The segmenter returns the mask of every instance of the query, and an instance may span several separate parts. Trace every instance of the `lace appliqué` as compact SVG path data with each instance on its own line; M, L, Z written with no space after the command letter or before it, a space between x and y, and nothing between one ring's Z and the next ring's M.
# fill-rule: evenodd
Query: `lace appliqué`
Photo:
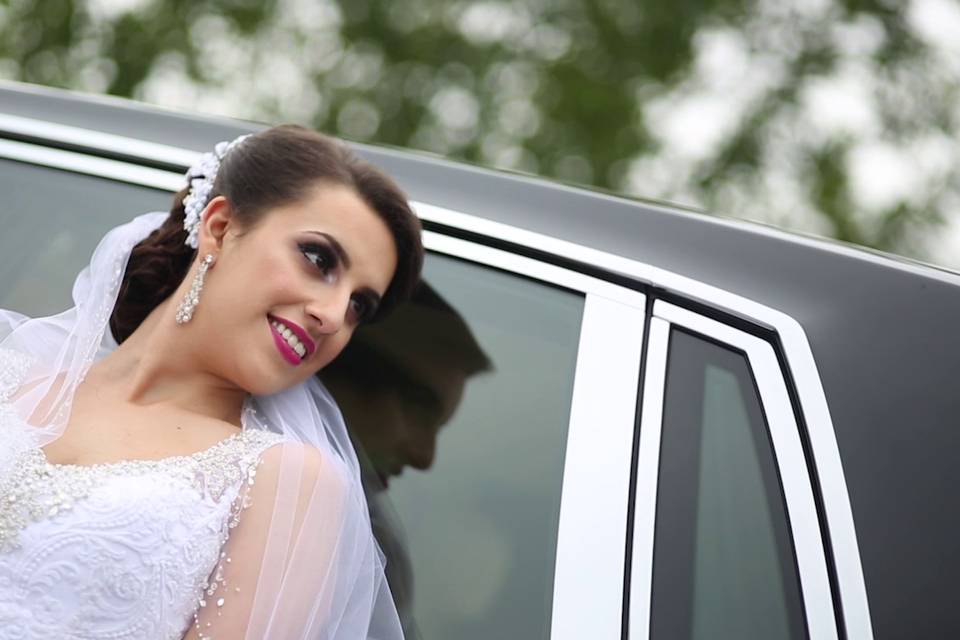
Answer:
M32 448L22 453L13 466L13 470L0 484L0 553L16 548L18 533L29 524L71 509L74 504L109 479L117 476L134 477L160 473L187 483L201 493L219 501L227 488L246 482L253 483L257 458L263 449L280 440L280 435L260 430L248 430L232 436L203 451L187 456L171 457L159 460L137 460L91 465L62 465L49 463L40 448Z
M0 348L0 403L7 402L24 380L29 369L35 361L35 357L10 349Z

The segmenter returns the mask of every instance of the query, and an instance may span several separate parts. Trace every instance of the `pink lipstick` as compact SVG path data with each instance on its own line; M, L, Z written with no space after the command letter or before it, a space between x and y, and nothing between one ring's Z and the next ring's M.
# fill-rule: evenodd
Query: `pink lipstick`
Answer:
M268 322L277 348L284 359L294 366L298 365L315 351L316 347L314 343L303 328L288 320L275 316L268 316ZM291 344L288 338L291 334L295 337L294 344ZM281 326L276 326L278 322ZM296 344L297 340L301 344Z

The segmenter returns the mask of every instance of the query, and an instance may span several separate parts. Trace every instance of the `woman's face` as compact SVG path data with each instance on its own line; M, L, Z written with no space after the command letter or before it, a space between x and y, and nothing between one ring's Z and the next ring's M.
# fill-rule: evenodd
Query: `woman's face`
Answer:
M351 188L321 183L302 201L271 209L251 229L239 226L225 198L214 198L204 214L198 256L214 253L217 260L208 273L193 322L194 337L203 336L198 349L217 375L256 395L270 394L304 381L335 358L348 342L356 326L373 316L398 264L395 244L388 226Z

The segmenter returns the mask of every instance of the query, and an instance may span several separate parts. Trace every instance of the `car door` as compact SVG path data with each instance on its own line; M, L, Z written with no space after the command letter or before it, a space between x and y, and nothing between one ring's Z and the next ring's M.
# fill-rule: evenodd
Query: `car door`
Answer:
M351 425L367 468L386 481L369 492L373 523L388 561L388 573L409 638L614 638L621 635L630 471L646 301L643 293L512 251L495 248L496 238L465 240L429 222L440 210L417 202L418 213L425 214L427 256L421 305L396 315L408 326L403 340L368 338L367 367L359 377L364 397L331 379L331 388L342 393L348 423L352 405L374 407L381 413L358 411L355 421L378 420L372 438ZM72 280L106 229L146 210L166 209L183 176L175 173L32 143L0 140L0 183L8 197L0 212L5 272L0 281L0 306L35 315L52 313L69 305ZM71 137L94 148L99 137L70 128ZM124 141L114 136L109 141L115 154ZM457 374L456 358L472 359ZM122 156L136 157L134 140ZM389 401L398 390L404 401Z

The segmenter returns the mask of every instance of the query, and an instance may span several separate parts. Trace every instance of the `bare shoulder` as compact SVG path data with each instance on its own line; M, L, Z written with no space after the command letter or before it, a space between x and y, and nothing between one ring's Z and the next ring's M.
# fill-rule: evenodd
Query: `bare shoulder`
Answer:
M349 483L349 473L343 461L335 454L306 443L284 441L271 446L263 452L261 466L258 475L262 473L279 479L288 478L287 482L298 482L302 485L319 485L328 490L346 490Z
M301 464L310 468L319 468L323 463L326 456L319 448L309 444L285 440L276 443L267 448L263 455L264 466L278 466L292 463Z

